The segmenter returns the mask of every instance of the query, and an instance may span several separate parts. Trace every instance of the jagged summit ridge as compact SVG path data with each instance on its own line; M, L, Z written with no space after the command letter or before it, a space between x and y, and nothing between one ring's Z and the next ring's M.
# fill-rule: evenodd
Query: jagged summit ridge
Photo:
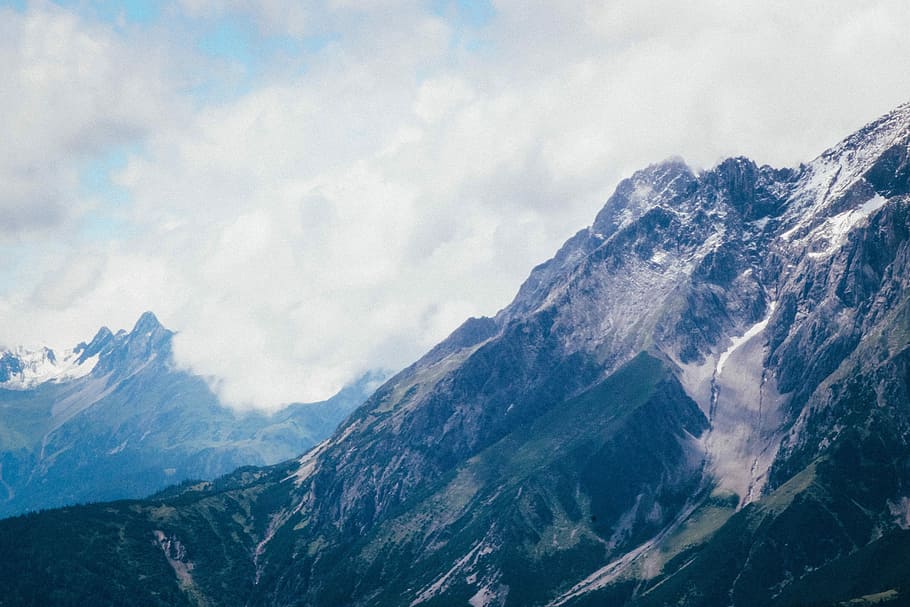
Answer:
M158 319L152 311L146 311L140 316L131 332L133 334L148 333L160 328L163 328Z
M31 348L20 346L0 352L0 389L27 390L48 382L63 383L88 376L96 370L109 371L126 359L132 359L136 362L154 355L156 350L166 346L173 333L164 328L152 312L145 312L140 316L131 332L120 331L115 335L106 327L101 327L89 343L82 342L74 347L58 353L47 347Z
M696 174L681 158L675 157L648 167L621 182L588 229L580 231L561 248L554 258L535 268L510 306L497 317L504 319L536 309L553 296L553 283L564 278L585 258L599 249L609 247L611 239L623 240L623 233L627 228L640 229L640 220L647 216L646 224L661 225L661 216L671 216L698 231L702 226L700 220L708 217L719 228L713 233L720 238L731 229L740 235L746 249L754 248L757 241L772 242L818 254L837 249L848 233L884 204L886 196L900 195L910 187L910 170L907 159L910 128L910 102L868 125L825 152L811 163L794 169L759 166L746 157L728 158L709 170ZM876 180L890 183L889 189L876 190ZM712 250L709 261L714 263L724 251ZM658 262L668 257L659 250L653 260Z
M910 168L907 163L910 152L910 103L906 103L877 120L872 122L823 153L807 165L803 166L790 198L788 211L782 222L792 237L799 238L828 218L854 209L876 196L889 197L910 194Z

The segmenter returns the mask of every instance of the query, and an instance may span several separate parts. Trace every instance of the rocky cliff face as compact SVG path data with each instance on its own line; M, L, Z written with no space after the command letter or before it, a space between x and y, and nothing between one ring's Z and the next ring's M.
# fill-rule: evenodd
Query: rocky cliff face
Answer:
M553 258L535 269L512 303L493 318L471 319L422 359L387 382L327 440L295 462L165 494L158 500L116 509L117 525L154 532L185 548L174 571L189 600L215 604L396 605L825 604L865 597L904 600L910 583L910 492L910 310L908 306L910 203L907 163L910 119L909 104L876 121L799 169L776 170L736 157L698 175L678 159L647 167L621 183L590 227L573 236ZM142 534L111 542L129 552ZM870 565L886 555L894 561L888 568ZM32 545L30 559L40 563L42 552ZM90 509L66 515L90 517Z

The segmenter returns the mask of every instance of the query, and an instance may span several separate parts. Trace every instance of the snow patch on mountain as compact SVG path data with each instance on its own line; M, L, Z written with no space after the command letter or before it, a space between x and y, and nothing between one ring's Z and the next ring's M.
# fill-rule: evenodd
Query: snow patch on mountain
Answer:
M787 212L780 223L790 227L779 236L784 241L804 242L807 236L813 241L812 234L823 239L828 236L835 238L830 246L812 252L825 256L836 250L844 242L837 239L839 235L846 234L862 219L884 205L884 199L877 195L859 207L841 212L841 203L860 187L870 188L863 178L887 150L910 139L910 103L903 105L849 137L824 153L803 168L801 176L792 191Z
M81 349L64 350L62 358L58 358L54 351L46 347L34 350L19 346L11 350L7 350L0 354L0 358L11 359L15 361L15 368L10 369L8 379L0 384L0 388L15 390L27 390L47 382L53 382L58 383L80 378L89 374L95 367L98 361L98 354L80 361Z
M839 250L847 241L848 234L855 228L863 223L866 218L886 204L888 200L877 194L872 198L856 208L845 211L827 219L820 225L810 232L805 240L809 245L810 251L807 256L815 259L827 257Z
M721 375L724 365L729 357L738 349L757 335L764 331L776 307L776 302L771 302L768 313L765 318L751 326L742 336L732 338L732 345L719 356L716 367L716 375Z
M830 201L835 200L866 173L872 164L889 148L910 134L910 104L905 104L869 125L822 154L809 165L809 169L803 182L803 190L813 193L813 210L819 212Z

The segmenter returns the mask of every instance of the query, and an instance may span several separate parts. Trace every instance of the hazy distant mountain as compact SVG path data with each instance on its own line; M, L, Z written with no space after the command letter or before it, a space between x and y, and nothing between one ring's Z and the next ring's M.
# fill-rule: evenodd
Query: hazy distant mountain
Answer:
M149 500L56 511L0 523L0 581L14 602L101 600L110 604L126 593L134 604L256 605L783 605L910 600L910 135L910 104L866 126L807 165L781 171L736 157L698 174L678 159L652 165L622 182L591 225L571 238L552 259L535 269L510 305L492 318L471 319L420 360L385 383L327 440L298 460L168 491Z
M152 313L145 313L130 333L102 328L92 340L60 354L44 348L35 351L19 348L0 352L0 516L75 503L145 496L183 479L212 479L244 465L268 465L293 457L329 435L346 415L364 401L379 378L367 376L324 403L292 405L272 415L257 413L238 414L223 405L203 379L174 367L171 355L172 332L162 327Z

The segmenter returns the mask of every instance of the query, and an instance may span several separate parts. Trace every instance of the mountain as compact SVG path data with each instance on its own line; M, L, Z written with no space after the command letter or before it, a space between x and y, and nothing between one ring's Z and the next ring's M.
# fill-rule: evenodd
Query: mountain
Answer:
M130 332L101 328L91 341L59 354L47 348L30 351L21 347L0 352L0 516L83 502L143 497L184 479L212 479L244 465L268 465L293 457L328 436L341 420L369 395L368 388L378 383L375 375L367 375L326 402L310 404L295 404L273 414L237 413L222 404L202 378L174 367L172 355L172 332L161 326L154 314L144 313Z
M387 381L326 440L298 459L263 468L245 468L216 481L175 487L147 500L68 508L0 522L0 582L12 604L99 602L151 605L642 605L769 605L906 604L910 593L910 112L909 103L878 119L810 162L795 169L775 169L736 157L698 173L676 158L646 168L620 183L590 227L573 235L552 259L534 269L512 303L493 318L470 319L420 360Z

